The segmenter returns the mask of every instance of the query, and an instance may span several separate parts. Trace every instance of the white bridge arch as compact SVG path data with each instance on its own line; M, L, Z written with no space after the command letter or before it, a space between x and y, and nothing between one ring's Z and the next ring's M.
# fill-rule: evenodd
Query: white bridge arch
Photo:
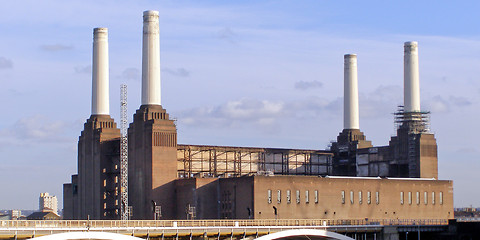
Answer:
M263 236L256 239L257 240L277 240L286 239L290 240L294 239L296 240L300 239L313 240L321 240L325 239L332 240L354 240L351 238L337 233L331 232L325 230L305 229L298 229L294 230L288 230L274 233Z

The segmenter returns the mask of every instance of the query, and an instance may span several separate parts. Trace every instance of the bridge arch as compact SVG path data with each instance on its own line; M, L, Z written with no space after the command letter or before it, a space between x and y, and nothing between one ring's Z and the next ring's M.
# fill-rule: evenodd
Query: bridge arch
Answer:
M66 233L61 233L49 235L38 237L32 238L35 240L83 240L87 239L94 240L144 240L144 239L127 235L117 234L118 233L98 232L68 232Z
M257 240L291 240L293 239L297 240L301 239L310 240L348 240L353 240L353 239L344 235L324 230L308 229L297 229L293 230L288 230L265 235L256 239Z

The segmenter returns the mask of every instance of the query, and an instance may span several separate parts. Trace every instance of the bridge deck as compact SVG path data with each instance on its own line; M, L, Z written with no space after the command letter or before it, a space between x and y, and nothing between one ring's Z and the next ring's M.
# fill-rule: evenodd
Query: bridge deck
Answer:
M302 219L284 219L280 220L165 220L155 221L145 220L139 221L135 220L123 221L83 220L44 220L46 221L26 220L0 221L0 239L27 239L36 236L40 236L73 231L108 232L124 234L144 238L164 238L195 237L256 236L256 237L280 231L295 229L318 229L341 233L380 233L385 225L410 226L425 229L432 226L440 227L444 227L448 224L448 220L367 220L363 219L349 220L338 220L318 219L314 220Z

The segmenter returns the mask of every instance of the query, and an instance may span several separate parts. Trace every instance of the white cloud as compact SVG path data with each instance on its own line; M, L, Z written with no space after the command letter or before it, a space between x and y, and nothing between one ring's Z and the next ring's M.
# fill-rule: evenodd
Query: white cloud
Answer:
M162 72L164 72L170 74L174 76L183 77L189 77L190 75L190 71L189 71L184 68L178 68L174 69L168 68L162 68Z
M295 86L294 84L295 89L303 90L307 90L311 89L320 88L323 86L323 83L315 80L316 81L301 81L295 82Z
M464 97L449 96L446 98L442 96L438 95L437 95L432 98L425 101L426 109L432 112L433 113L445 113L454 111L455 108L459 108L466 107L472 104L471 101Z
M25 117L18 120L12 125L6 128L0 130L0 138L4 143L15 144L23 144L35 142L38 143L54 143L61 142L67 139L65 134L66 130L71 126L64 121L54 120L50 119L45 116L41 115L32 115L34 116Z
M8 69L13 68L13 62L9 59L2 57L0 57L0 69Z
M122 72L121 77L123 79L130 80L134 80L141 81L141 73L139 69L135 68L127 68Z
M222 126L226 127L237 124L238 122L242 122L264 124L273 123L275 118L284 114L284 103L265 100L247 99L240 99L242 100L229 101L220 105L212 107L206 107L188 110L184 111L179 114L179 121L184 124L191 125L202 125L206 127L211 127Z
M397 106L402 104L403 100L403 89L399 86L390 85L386 86L383 85L378 87L371 92L364 94L360 94L359 99L360 116L363 118L375 118L388 116L397 110Z
M464 106L468 106L472 104L472 102L468 99L464 97L462 97L450 96L449 99L452 104L456 106L462 107Z
M91 74L92 72L92 66L90 65L86 66L78 66L74 68L75 73L84 74Z
M40 48L41 49L45 51L52 52L56 52L61 51L70 50L74 48L72 45L56 44L52 44L48 45L49 44L45 45L41 45Z
M212 128L227 128L232 126L241 127L248 127L252 124L258 127L275 126L280 122L298 119L313 119L311 118L321 119L330 116L340 116L342 113L342 99L338 98L331 101L317 97L309 97L301 100L283 101L263 100L246 98L231 101L215 106L196 108L182 111L178 115L178 120L181 124Z
M226 41L232 43L236 43L237 39L237 34L233 32L233 31L230 27L226 27L217 32L217 36L218 38Z

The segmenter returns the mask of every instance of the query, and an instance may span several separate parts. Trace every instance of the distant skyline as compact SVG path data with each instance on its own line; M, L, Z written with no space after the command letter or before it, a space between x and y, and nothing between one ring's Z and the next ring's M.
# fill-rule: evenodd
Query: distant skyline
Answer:
M343 54L357 53L360 106L360 128L375 146L387 145L394 132L393 113L403 102L403 42L419 41L421 109L431 112L431 128L438 142L439 178L454 180L454 207L480 206L480 192L476 191L480 168L477 126L480 121L480 23L478 16L479 2L421 1L388 2L384 1L220 1L58 1L60 0L3 2L0 15L0 96L2 115L0 123L0 209L38 209L38 195L45 191L57 196L60 209L62 205L62 184L70 181L70 175L76 173L78 137L91 110L91 68L93 27L109 28L110 80L110 111L117 124L119 119L119 92L121 82L128 85L128 104L130 121L141 100L141 58L142 14L144 10L158 10L160 14L160 32L162 83L162 104L177 122L179 144L274 147L283 148L325 149L343 128Z

